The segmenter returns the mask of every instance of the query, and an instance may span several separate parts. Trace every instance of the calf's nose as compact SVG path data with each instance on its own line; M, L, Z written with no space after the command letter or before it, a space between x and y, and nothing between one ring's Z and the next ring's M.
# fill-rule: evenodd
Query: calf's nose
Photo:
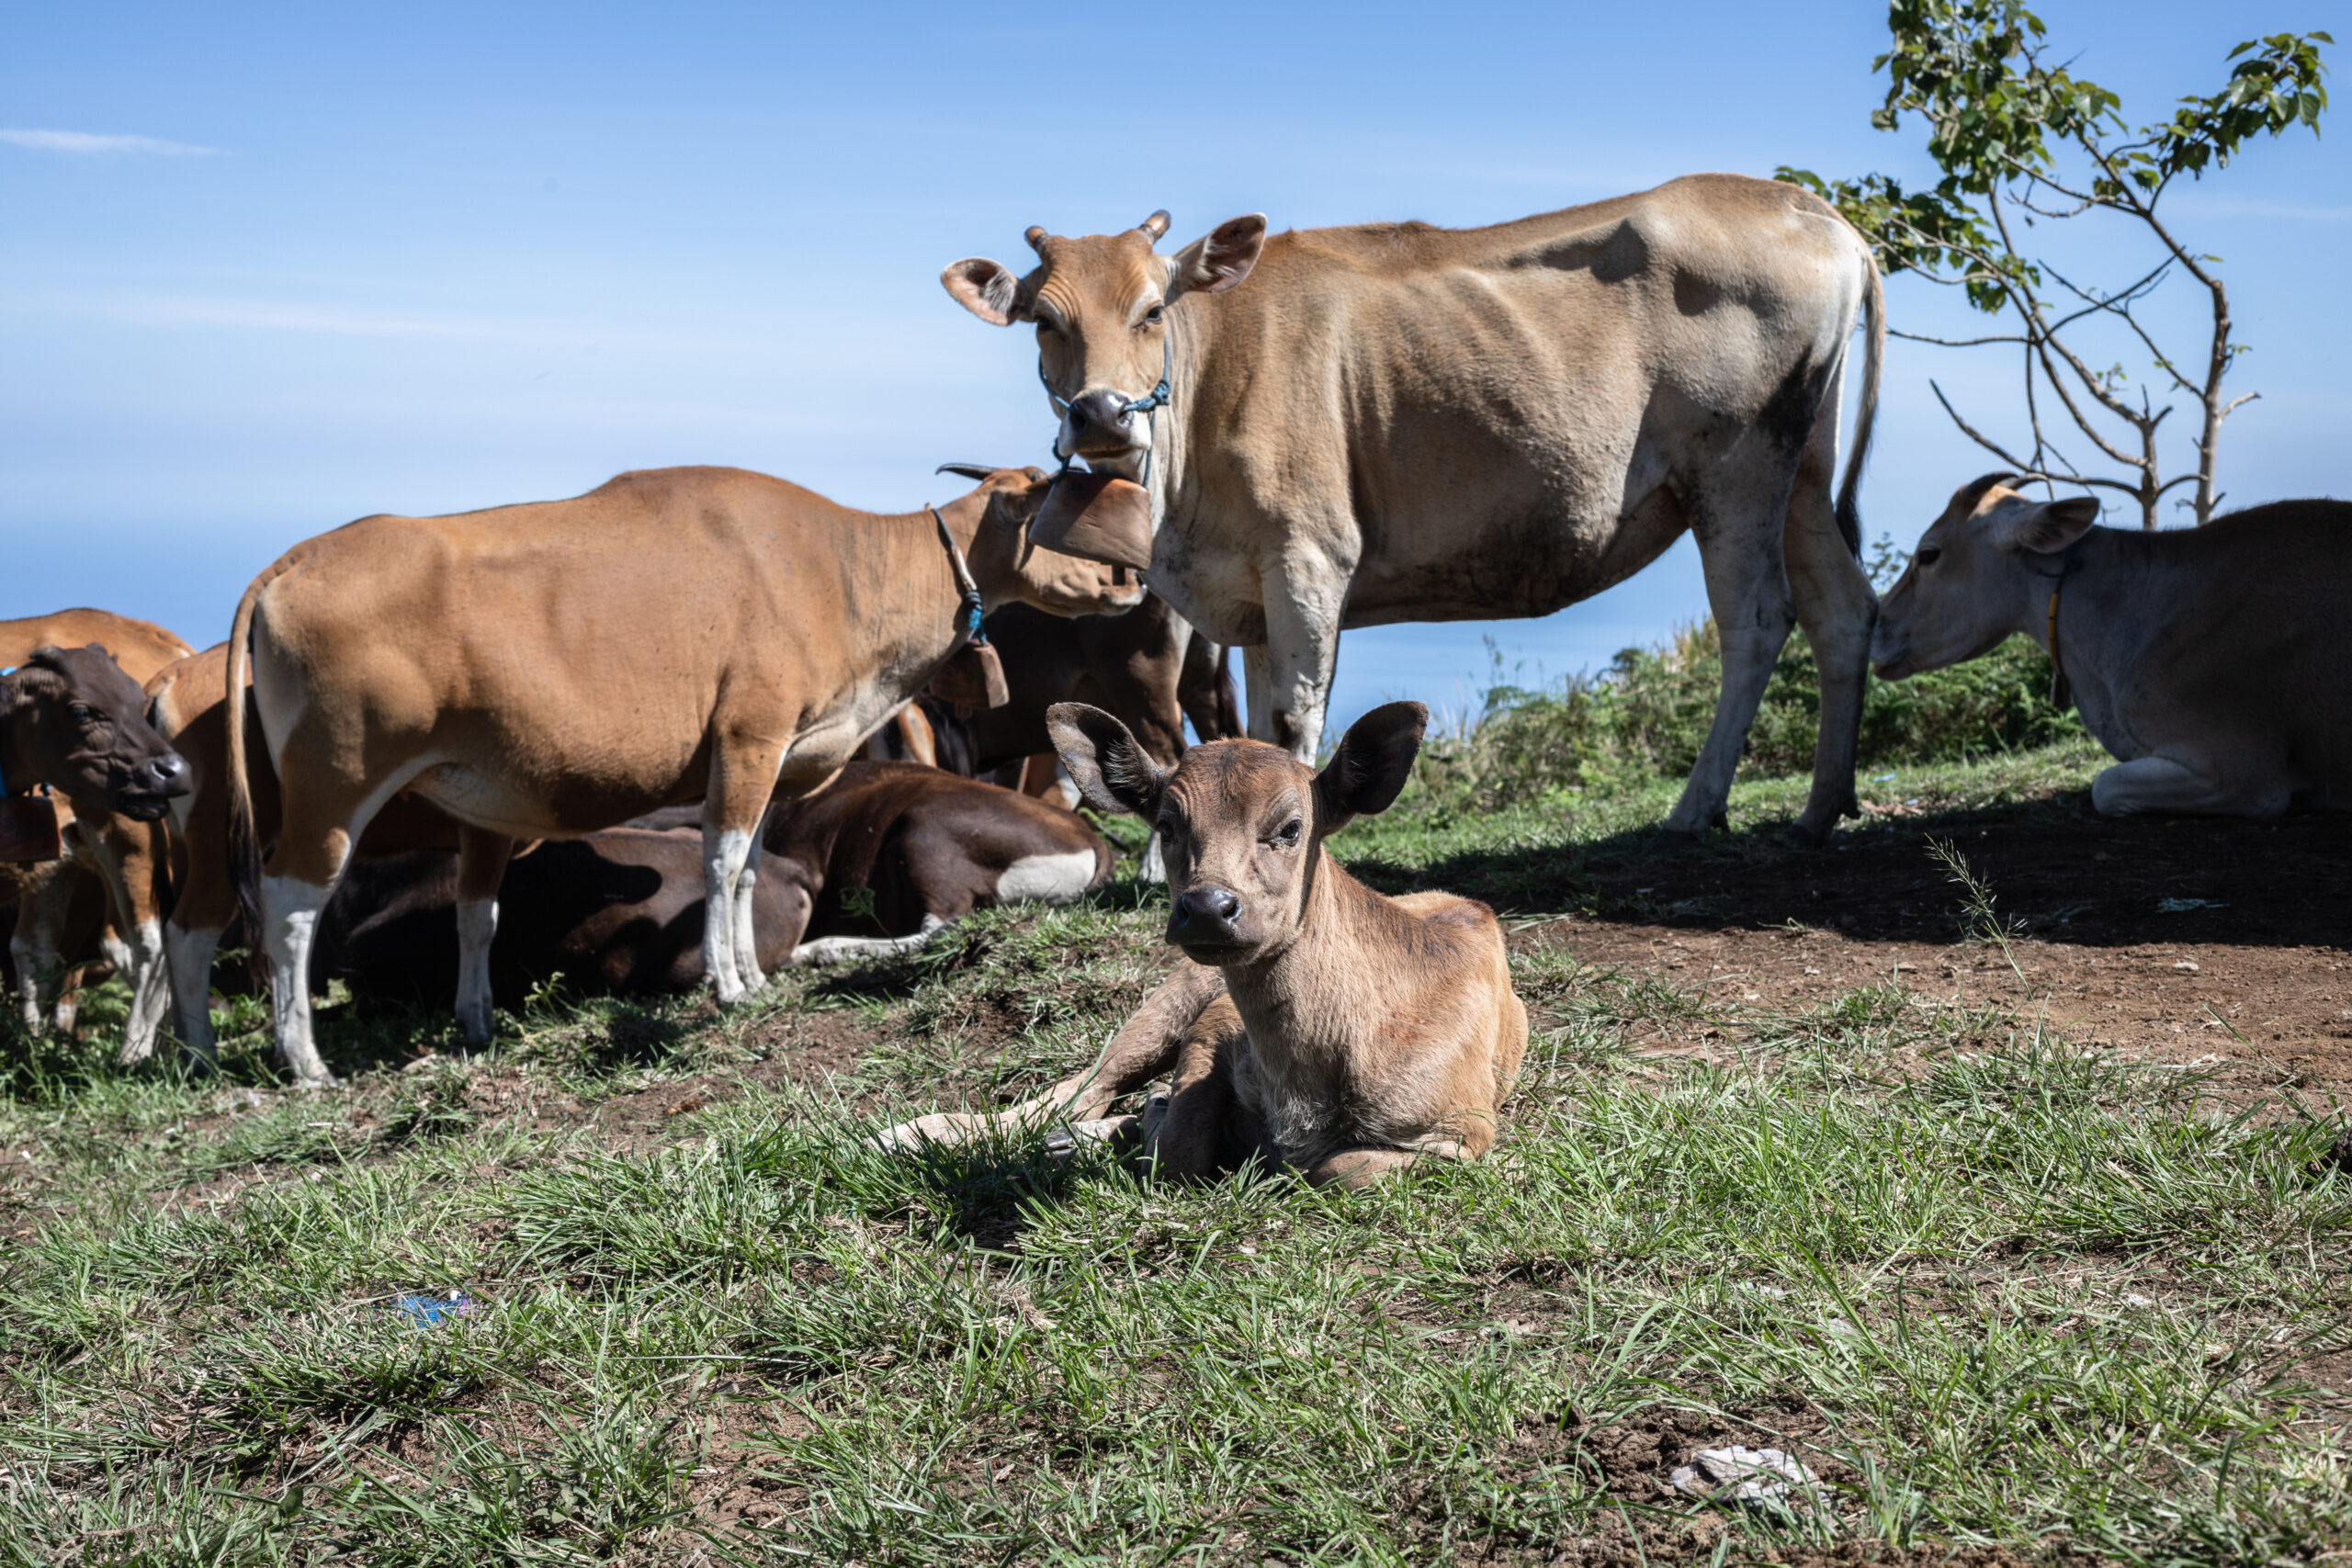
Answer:
M1239 898L1229 890L1210 884L1190 888L1174 901L1169 935L1176 941L1230 940L1235 934L1235 922L1242 908Z

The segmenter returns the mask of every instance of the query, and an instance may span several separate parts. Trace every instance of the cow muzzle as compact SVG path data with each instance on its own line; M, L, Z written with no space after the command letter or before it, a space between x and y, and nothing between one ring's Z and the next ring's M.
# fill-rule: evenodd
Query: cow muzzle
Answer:
M185 760L175 751L167 751L133 766L116 792L122 814L145 822L159 819L167 812L169 800L188 795L193 787L190 771Z
M1211 964L1252 945L1243 931L1244 906L1238 894L1214 884L1198 884L1187 889L1173 900L1167 932L1167 940L1183 948L1189 956Z

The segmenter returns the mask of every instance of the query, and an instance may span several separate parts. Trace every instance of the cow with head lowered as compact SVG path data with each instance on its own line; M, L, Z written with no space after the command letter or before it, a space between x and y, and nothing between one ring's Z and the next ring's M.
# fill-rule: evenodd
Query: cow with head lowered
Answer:
M1705 174L1632 196L1475 231L1396 223L1268 235L1262 217L1235 218L1171 254L1159 254L1165 212L1122 234L1073 237L1027 231L1038 263L1023 274L978 256L945 267L946 290L984 321L1035 326L1040 377L1058 419L1056 453L1091 470L1065 475L1038 525L1043 541L1135 569L1212 639L1243 645L1250 729L1306 761L1317 755L1341 628L1407 621L1544 615L1638 570L1687 530L1696 535L1724 657L1714 722L1668 828L1691 833L1721 820L1738 753L1792 621L1804 626L1824 682L1813 792L1796 829L1816 839L1853 808L1852 775L1874 601L1860 565L1856 490L1875 405L1884 330L1879 276L1867 244L1827 204L1790 185ZM1854 455L1837 486L1838 415L1850 334L1869 325Z
M1132 607L1143 590L1109 569L1033 545L1027 534L1048 485L1037 469L1001 469L953 502L897 516L857 513L782 480L736 469L703 468L628 473L573 500L431 518L372 517L297 546L248 587L232 623L225 691L239 693L250 660L253 703L281 795L276 839L258 872L259 943L271 961L280 1058L304 1082L333 1081L311 1040L307 972L318 919L360 835L386 803L405 793L458 823L459 1026L470 1040L488 1037L491 1005L488 962L500 879L518 840L581 836L676 802L701 799L705 971L723 1004L763 987L753 922L760 822L773 796L796 797L823 787L876 728L963 649L975 616L1015 598L1066 615ZM252 846L246 704L227 701L231 831Z
M2299 802L2322 809L2352 809L2352 503L2327 500L2281 501L2219 517L2199 528L2154 532L2098 527L2098 502L2086 495L2039 501L2021 492L2018 475L1992 474L1962 488L1921 539L1907 568L1884 598L1872 648L1880 674L1893 681L1974 658L2020 633L2045 646L2086 726L2119 761L2093 781L2093 804L2101 812L2277 816Z

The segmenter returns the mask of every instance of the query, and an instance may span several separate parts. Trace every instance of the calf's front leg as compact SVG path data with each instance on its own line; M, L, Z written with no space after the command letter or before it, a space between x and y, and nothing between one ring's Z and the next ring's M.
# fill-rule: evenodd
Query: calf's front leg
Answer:
M2186 760L2174 756L2152 754L2108 768L2093 781L2094 807L2104 815L2169 813L2187 815L2227 815L2266 818L2282 815L2291 802L2292 788L2282 766L2252 782L2226 777L2217 769L2195 765L2203 759Z

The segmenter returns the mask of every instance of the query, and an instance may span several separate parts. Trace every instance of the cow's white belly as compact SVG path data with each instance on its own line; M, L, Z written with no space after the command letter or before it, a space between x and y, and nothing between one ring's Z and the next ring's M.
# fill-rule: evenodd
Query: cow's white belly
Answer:
M551 831L545 803L487 774L459 763L443 762L424 769L410 786L411 792L460 821L516 837L541 837Z
M1073 902L1086 891L1094 875L1096 858L1092 850L1080 850L1067 853L1026 856L1015 861L1000 876L996 890L1000 903L1041 902L1058 905Z

